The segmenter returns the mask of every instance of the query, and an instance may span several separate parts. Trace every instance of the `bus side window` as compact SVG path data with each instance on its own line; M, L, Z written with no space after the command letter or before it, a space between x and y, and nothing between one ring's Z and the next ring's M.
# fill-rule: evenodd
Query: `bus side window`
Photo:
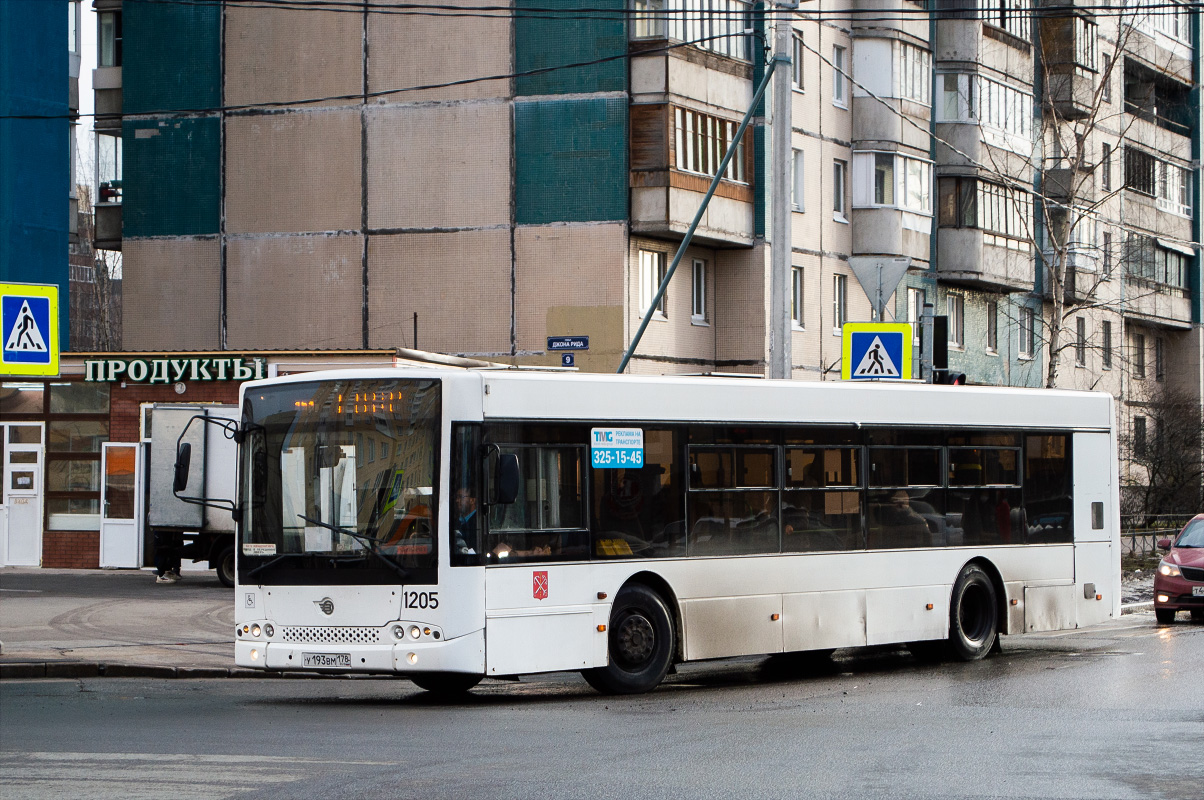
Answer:
M479 425L458 424L453 426L452 435L451 483L450 540L451 565L456 566L471 566L480 564L482 549L480 538L484 527L481 523L483 508L480 477L481 456L480 451L481 430Z
M1025 437L1025 460L1023 476L1023 503L1027 532L1027 543L1063 543L1073 541L1070 436L1057 434L1052 435L1030 435Z
M685 524L682 518L683 498L683 472L674 430L644 428L644 466L640 468L592 468L591 523L594 558L651 557L671 557L685 555Z

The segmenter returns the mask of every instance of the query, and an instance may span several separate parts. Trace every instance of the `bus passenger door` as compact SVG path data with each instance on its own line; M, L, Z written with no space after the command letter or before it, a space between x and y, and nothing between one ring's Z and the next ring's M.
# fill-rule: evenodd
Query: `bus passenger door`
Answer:
M1073 471L1073 520L1075 551L1075 593L1078 605L1077 622L1080 626L1098 623L1119 614L1119 551L1114 545L1119 525L1115 497L1117 456L1110 436L1106 433L1075 433L1072 447Z

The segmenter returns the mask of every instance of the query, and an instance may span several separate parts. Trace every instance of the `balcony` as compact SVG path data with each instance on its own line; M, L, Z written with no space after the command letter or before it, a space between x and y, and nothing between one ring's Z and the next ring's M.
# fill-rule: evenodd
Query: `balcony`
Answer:
M1126 318L1137 320L1156 326L1178 329L1190 329L1192 325L1191 303L1189 290L1130 275L1125 275L1125 293L1124 314Z
M1184 137L1191 136L1194 126L1191 97L1191 87L1131 59L1126 59L1124 66L1124 110L1139 119L1155 124L1159 128Z
M122 240L122 218L121 181L101 182L98 193L98 202L94 207L94 238L93 245L96 249L113 250L121 250Z
M738 125L736 121L666 104L638 104L630 107L630 151L631 227L634 234L679 239L688 229ZM753 191L748 179L753 170L751 137L747 131L695 232L695 241L702 245L717 247L752 247L754 234Z
M1081 166L1069 167L1062 166L1044 170L1043 187L1045 197L1055 203L1076 204L1090 203L1095 197L1095 172Z
M1040 25L1043 59L1046 72L1045 87L1045 104L1065 119L1081 119L1089 116L1094 105L1096 72L1096 24L1087 15L1062 13L1057 16L1041 18Z

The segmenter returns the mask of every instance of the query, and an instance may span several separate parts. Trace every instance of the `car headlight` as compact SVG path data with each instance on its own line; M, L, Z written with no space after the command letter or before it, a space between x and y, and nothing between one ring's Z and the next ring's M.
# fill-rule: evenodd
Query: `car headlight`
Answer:
M1169 577L1181 577L1181 572L1178 566L1170 563L1166 560L1162 560L1159 565L1158 570L1159 574Z

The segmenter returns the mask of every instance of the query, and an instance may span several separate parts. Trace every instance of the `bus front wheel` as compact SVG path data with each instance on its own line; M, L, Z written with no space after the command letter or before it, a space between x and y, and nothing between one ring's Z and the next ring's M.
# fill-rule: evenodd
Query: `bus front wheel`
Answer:
M662 597L650 588L637 584L625 588L619 592L611 611L608 633L608 666L583 671L583 676L592 687L605 694L635 694L651 691L662 681L671 665L675 649L675 628L669 611Z
M484 677L480 675L457 673L417 673L406 676L420 688L436 695L443 696L452 696L466 693L475 687Z
M954 586L950 607L950 621L949 650L954 657L963 661L979 660L987 655L995 643L999 629L996 590L989 576L981 567L971 564L963 569Z

